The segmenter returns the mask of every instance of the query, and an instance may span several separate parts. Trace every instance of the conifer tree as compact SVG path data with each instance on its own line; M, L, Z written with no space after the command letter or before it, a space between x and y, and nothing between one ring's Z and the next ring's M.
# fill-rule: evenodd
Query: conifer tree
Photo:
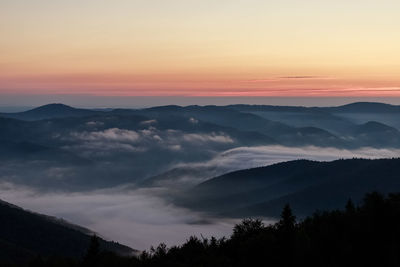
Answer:
M88 250L86 255L86 259L90 259L94 258L99 254L100 250L100 245L98 237L95 235L94 234L91 238Z

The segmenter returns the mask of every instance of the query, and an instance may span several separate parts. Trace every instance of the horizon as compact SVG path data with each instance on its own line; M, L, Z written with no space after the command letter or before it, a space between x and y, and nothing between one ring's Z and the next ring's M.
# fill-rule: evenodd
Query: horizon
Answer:
M7 106L0 105L0 112L6 113L10 113L27 111L41 107L45 106L56 105L61 105L74 108L93 109L106 109L104 110L111 109L144 109L153 107L170 106L188 107L189 106L217 106L244 105L276 106L280 106L283 107L287 106L292 107L304 107L308 108L317 107L336 107L359 103L368 103L381 104L395 106L400 106L400 104L396 104L387 102L379 101L371 101L377 99L358 99L361 101L350 101L349 99L343 100L344 103L332 104L318 105L308 105L284 104L285 102L278 104L274 101L269 104L265 103L251 103L251 101L247 103L240 102L236 102L221 104L212 104L208 103L200 104L196 103L192 104L173 104L175 103L157 105L137 106L124 106L116 105L118 106L107 105L101 106L79 105L68 104L61 102L49 102L49 103L32 106L13 105Z
M315 107L329 107L340 106L360 102L380 103L392 105L400 105L400 98L388 98L382 97L378 98L362 97L343 98L331 97L315 98L297 97L292 98L286 97L222 97L148 97L119 97L79 96L63 95L51 96L33 95L23 96L7 95L0 98L0 112L17 112L24 111L44 105L58 103L78 108L100 109L113 108L131 108L136 109L160 106L173 105L184 106L197 105L202 106L211 105L222 106L240 104L257 105L292 106Z

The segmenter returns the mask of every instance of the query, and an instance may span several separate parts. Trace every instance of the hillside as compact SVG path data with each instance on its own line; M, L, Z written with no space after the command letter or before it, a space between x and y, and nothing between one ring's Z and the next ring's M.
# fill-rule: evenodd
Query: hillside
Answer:
M400 191L400 159L381 159L377 160L359 159L351 159L323 162L301 160L286 162L264 167L238 171L226 174L209 180L193 188L177 198L177 203L195 209L212 212L216 214L238 217L247 216L277 216L285 203L290 203L297 214L304 216L317 209L331 209L343 206L350 197L358 202L365 193L376 190L385 193L392 191Z
M101 112L87 109L81 109L75 108L62 104L56 104L49 104L32 109L27 111L12 113L4 113L0 114L1 116L6 117L24 120L30 121L35 120L40 120L53 118L76 117L95 115Z
M38 266L101 267L120 266L135 267L168 266L196 267L207 266L229 267L268 266L278 267L301 266L317 267L326 266L336 267L349 266L399 266L400 211L400 194L392 193L386 196L376 192L365 194L361 203L357 206L350 200L341 209L317 211L303 219L298 219L288 204L284 206L276 223L266 225L261 219L245 219L233 227L232 234L228 237L218 238L213 237L209 238L192 236L182 244L168 247L163 242L149 251L145 251L138 257L123 257L110 253L100 252L94 253L82 260L66 260L61 257L35 261L31 266Z
M38 256L48 257L49 256L58 256L80 258L84 256L89 246L90 239L93 234L90 230L74 225L70 224L65 221L51 217L27 211L4 201L0 201L0 260L2 263L7 262L23 262ZM100 238L100 249L111 251L123 255L130 255L136 251L128 247L115 242L110 242Z
M162 175L167 171L187 164L208 162L232 149L244 147L269 146L301 147L312 146L328 149L334 148L351 150L355 149L378 148L389 152L400 147L400 122L395 106L385 104L356 103L335 108L319 108L239 105L225 106L164 106L140 109L108 109L100 110L80 109L60 104L49 104L25 112L0 114L0 159L4 160L0 167L0 181L34 186L41 188L61 188L68 190L104 188L129 183L152 184L145 179L154 177L164 186L166 181L176 182L175 175ZM228 164L215 171L211 170L205 174L194 174L196 182L239 168L233 168ZM191 170L179 173L181 182L194 175L187 175ZM56 180L52 176L54 167L61 171ZM394 112L380 112L383 107L387 107ZM369 106L372 113L367 113ZM108 168L108 163L115 168ZM245 167L258 166L254 164Z

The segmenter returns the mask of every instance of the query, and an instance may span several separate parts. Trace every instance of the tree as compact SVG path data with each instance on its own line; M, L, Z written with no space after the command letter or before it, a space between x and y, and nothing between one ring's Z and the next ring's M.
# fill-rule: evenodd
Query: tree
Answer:
M164 243L160 243L157 248L151 247L151 252L153 257L156 257L161 258L167 255L168 250L166 244Z
M100 250L100 245L98 237L95 235L94 234L91 238L88 250L85 258L88 259L92 259L96 257L99 254Z
M293 214L290 205L286 204L283 209L281 215L281 219L276 225L278 241L279 253L280 262L281 266L291 266L293 265L295 250L296 221L296 217Z
M356 210L355 206L352 200L350 199L348 199L348 200L345 207L347 215L348 214L354 214Z
M264 227L262 220L258 219L246 218L248 219L243 219L241 223L234 226L232 237L233 238L242 238L251 236L260 232Z
M377 192L373 192L365 195L364 200L364 209L369 211L370 212L374 213L378 213L382 211L382 206L384 205L385 199L384 195L381 194Z
M282 213L281 214L281 218L277 225L278 227L278 229L287 231L292 230L295 228L296 220L296 216L293 215L291 208L289 204L286 204L283 209Z

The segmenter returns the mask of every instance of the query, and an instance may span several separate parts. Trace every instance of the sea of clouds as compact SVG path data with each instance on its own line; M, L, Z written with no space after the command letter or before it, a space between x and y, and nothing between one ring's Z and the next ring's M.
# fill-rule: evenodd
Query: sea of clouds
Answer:
M171 189L170 184L180 185L184 188L190 187L214 176L230 171L268 165L288 160L303 159L326 161L342 158L378 158L399 157L400 150L394 149L385 149L363 148L355 150L349 150L333 148L307 147L260 146L256 147L238 147L218 153L210 159L192 163L178 162L170 165L169 168L184 168L192 170L193 174L187 173L181 177L169 178L163 181L156 187L149 188L126 183L106 189L64 190L45 190L35 185L15 184L1 176L3 181L0 185L0 199L33 211L62 218L93 230L106 238L126 244L136 249L146 249L161 242L171 245L182 243L192 235L208 237L212 236L221 237L230 235L233 225L239 221L227 218L213 218L207 215L178 207L170 203L165 197ZM132 142L141 137L128 132L110 131L91 135L84 135L75 137L91 141L107 139L107 142L116 138L125 138L126 141ZM225 136L217 136L188 135L187 138L201 142L230 142ZM66 169L50 167L42 175L59 176L61 180L65 176ZM70 167L67 171L76 175L88 175L89 173L75 174L82 169ZM9 171L7 175L12 176L11 170L17 166L7 166Z

